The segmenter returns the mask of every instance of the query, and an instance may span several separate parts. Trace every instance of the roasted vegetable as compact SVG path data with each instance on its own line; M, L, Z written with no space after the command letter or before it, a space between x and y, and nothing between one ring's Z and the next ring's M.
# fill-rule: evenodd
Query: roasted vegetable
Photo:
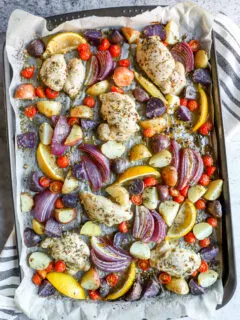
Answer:
M204 195L207 190L204 186L198 184L193 186L188 190L188 198L191 202L195 203L197 201Z
M138 43L140 35L140 32L137 30L127 27L124 27L121 29L124 36L128 42L130 44L134 43Z
M122 143L114 141L109 141L101 145L101 150L104 155L109 159L113 159L120 158L123 154L125 151L125 147Z
M123 36L122 35L119 31L120 30L112 30L109 32L109 36L108 37L111 43L114 44L121 44L124 40Z
M152 209L156 209L158 204L158 193L156 187L148 187L150 188L146 188L143 193L143 203L145 207L152 210Z
M102 32L101 30L91 29L87 30L86 29L83 33L84 36L90 43L91 44L96 46L100 44L102 37L103 37Z
M160 200L163 201L167 200L169 195L169 191L168 186L164 185L162 185L158 184L157 187L157 189L159 197Z
M183 278L178 278L172 277L171 281L166 286L167 289L177 294L184 295L189 293L189 288L187 283L185 279Z
M143 34L147 37L155 36L159 36L162 41L164 41L166 38L166 31L164 27L164 25L160 24L152 24L147 26L142 30Z
M140 126L144 129L150 128L154 129L155 133L160 133L165 129L167 125L166 120L162 117L160 117L158 118L151 119L147 120L143 120L139 122Z
M207 200L212 200L210 201L217 200L219 198L222 192L223 182L224 181L220 179L216 179L218 180L211 181L209 185L208 186L207 191L204 195L204 198Z
M45 228L44 224L43 224L37 220L35 219L33 219L32 222L32 227L35 233L39 235L43 235L44 233Z
M134 257L138 259L149 259L150 257L150 249L148 245L140 241L137 241L133 243L130 248L130 254Z
M31 41L27 48L27 51L30 56L37 58L41 57L45 50L45 46L44 42L40 39L36 39L32 41Z
M51 260L49 256L42 252L34 252L30 254L29 259L29 264L32 269L37 270L43 270L47 268L48 267Z
M82 276L81 281L81 285L84 289L89 290L97 290L100 286L101 281L100 280L99 275L96 269L92 268L89 270Z
M212 82L209 70L206 68L202 69L196 69L193 73L192 78L195 83L199 83L204 85L208 85Z
M143 297L146 298L154 297L159 293L160 289L160 285L155 279L151 278L152 279L149 279L145 285L145 288L143 290Z
M140 87L136 87L133 91L133 94L136 100L140 102L144 102L149 100L149 96L148 93L141 88Z
M87 221L82 227L80 231L80 234L88 236L100 236L102 232L101 233L101 229L99 225L95 223L94 223L91 221Z
M198 285L194 279L191 279L189 282L189 288L192 295L199 295L204 294L204 288L203 288L199 285Z
M128 163L127 159L116 159L112 162L111 167L112 171L117 174L121 174L122 173L127 169Z
M208 56L206 51L204 50L200 50L196 52L194 59L195 68L206 68L208 65Z
M162 202L161 203L159 207L159 212L163 217L166 223L169 227L171 226L178 212L180 206L179 203L176 202L171 200L167 200Z
M208 262L214 259L218 256L219 250L218 248L213 246L210 246L206 248L202 248L200 252L201 255L204 261Z
M202 240L210 236L213 230L212 226L209 224L205 222L203 222L196 224L193 228L193 232L195 236L198 240Z
M198 276L198 283L201 287L205 288L209 287L215 283L218 277L218 273L216 271L212 270L208 270L208 271L201 273Z
M128 189L130 194L138 195L142 193L144 190L144 184L143 180L137 178L137 179L132 180L130 184Z
M62 233L62 229L60 223L59 223L54 219L52 218L47 221L45 226L44 233L50 237L61 237Z
M161 173L164 181L168 186L173 187L176 185L178 178L178 176L176 168L172 166L167 166L165 167L164 167Z
M47 117L51 118L52 116L56 116L60 114L62 107L61 103L58 101L57 101L42 100L37 102L37 107L38 111Z
M170 143L170 141L167 135L163 134L155 134L151 139L151 147L154 154L160 152L164 149L167 149L169 147Z
M74 220L76 217L76 209L68 208L64 208L60 209L55 209L55 213L54 214L55 218L59 223L63 224L67 224Z
M24 231L23 238L24 238L24 242L27 247L33 247L37 245L41 240L41 237L30 228L26 228Z
M14 98L16 99L25 100L32 100L36 98L35 91L35 89L33 85L29 83L30 84L25 83L27 84L23 84L19 85L15 92Z
M44 122L40 125L39 130L39 137L42 144L46 145L50 145L53 135L53 130L50 124L46 122Z
M184 65L186 72L189 72L193 70L194 68L194 58L193 53L189 45L185 42L179 42L181 43L177 43L172 49L171 52L175 60L178 61Z
M178 110L177 111L179 119L183 121L191 121L191 111L185 106L180 106Z
M179 27L175 21L171 20L170 20L165 27L166 34L166 38L165 40L169 45L173 45L177 43L179 40Z
M34 203L33 199L31 195L25 192L23 194L22 192L20 197L21 205L21 212L25 213L30 211L32 208L34 204Z
M142 294L142 290L143 290L141 283L137 280L138 281L135 281L127 295L126 298L127 301L135 301L140 299Z
M222 206L220 202L217 200L213 200L215 201L209 201L207 204L207 212L209 213L213 216L217 218L221 218L222 216Z
M103 80L103 81L98 82L89 87L86 92L87 94L95 96L99 96L99 95L104 93L108 91L109 87L109 82L107 80Z
M28 132L21 134L17 135L17 142L18 148L27 149L33 149L36 145L36 136L34 132Z
M149 165L154 166L152 167L160 168L168 166L171 162L172 160L172 156L170 152L168 150L164 149L156 154L150 158L149 163Z
M78 186L78 182L77 179L75 179L72 175L72 173L70 169L65 179L62 187L62 191L60 191L64 194L68 194L75 190Z
M75 208L77 206L78 198L77 194L66 194L62 197L62 201L65 207L70 208Z
M144 144L136 144L131 148L129 157L131 162L135 161L142 160L149 158L152 155L148 149Z
M38 291L38 295L42 297L47 297L53 295L56 291L54 287L52 286L48 280L44 279L40 285Z
M74 107L70 109L70 116L73 117L77 117L87 119L92 119L93 117L93 109L90 108L84 105L79 105L81 106L74 106Z

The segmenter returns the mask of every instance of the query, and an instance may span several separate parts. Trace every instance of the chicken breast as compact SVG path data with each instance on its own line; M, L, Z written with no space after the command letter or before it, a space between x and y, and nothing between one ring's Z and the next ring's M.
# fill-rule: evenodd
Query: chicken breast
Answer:
M88 216L91 220L100 222L110 227L114 225L131 219L133 214L130 209L130 206L121 206L115 203L103 196L97 195L91 193L85 192L81 192L80 197L81 201Z
M72 58L68 63L67 69L68 69L67 79L66 79L63 90L71 97L69 98L74 98L80 91L84 81L85 75L85 68L81 60L77 58Z
M172 276L179 277L184 277L189 276L200 267L201 259L200 255L195 253L194 251L167 244L164 242L158 245L155 249L151 251L151 256L150 261L151 267L159 269L157 270L166 272Z
M178 62L176 62L174 71L168 79L169 80L163 81L160 85L159 83L162 92L165 94L169 94L169 93L173 94L178 95L186 85L185 69L182 63Z
M100 125L98 129L98 133L101 140L111 140L124 141L129 139L129 137L139 130L139 126L137 124L138 119L139 121L139 116L136 110L135 101L129 95L116 93L117 92L109 92L99 96L102 103L101 108L101 112L103 119L107 121L107 123Z
M48 237L42 241L41 246L43 248L48 249L49 254L56 260L63 260L66 264L67 268L71 273L75 273L79 271L85 271L89 270L90 266L90 259L89 261L90 251L88 245L83 241L77 233L66 233L60 238L54 238Z
M40 76L43 83L51 89L57 91L61 91L63 88L67 75L67 67L65 59L63 54L56 54L45 60L42 65L40 71Z

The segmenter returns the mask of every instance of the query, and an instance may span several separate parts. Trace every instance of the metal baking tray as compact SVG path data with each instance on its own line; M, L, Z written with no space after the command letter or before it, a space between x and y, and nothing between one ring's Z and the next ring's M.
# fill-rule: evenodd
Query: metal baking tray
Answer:
M235 291L237 283L234 247L232 227L231 208L228 173L227 168L227 160L223 127L222 110L217 69L217 62L215 48L214 33L213 31L212 36L211 62L213 85L212 93L213 97L214 119L215 130L214 143L215 152L217 152L218 164L219 172L224 181L223 193L221 201L223 205L222 230L222 244L221 242L223 257L223 273L222 277L224 288L224 295L222 304L217 306L217 310L229 302ZM4 46L3 52L4 84L3 83L4 93L5 110L6 120L6 128L8 136L9 160L12 184L12 194L14 209L18 252L21 253L21 243L22 243L17 216L16 203L16 191L15 187L16 183L15 146L15 115L10 103L9 94L9 88L12 76L12 71L7 56L6 51ZM50 31L65 21L94 15L99 16L113 16L111 17L123 16L130 17L141 13L145 11L154 9L157 6L128 6L130 7L107 8L82 11L47 17L47 26Z

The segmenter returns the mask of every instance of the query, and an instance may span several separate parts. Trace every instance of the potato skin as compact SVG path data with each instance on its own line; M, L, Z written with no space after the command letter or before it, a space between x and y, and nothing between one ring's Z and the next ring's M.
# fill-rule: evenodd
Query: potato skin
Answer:
M168 186L173 187L176 185L178 178L178 176L176 168L172 166L166 166L166 167L162 169L161 174L164 181Z
M167 289L177 294L184 295L189 293L189 288L187 283L185 279L181 278L178 278L172 277L171 282L168 284L166 286Z

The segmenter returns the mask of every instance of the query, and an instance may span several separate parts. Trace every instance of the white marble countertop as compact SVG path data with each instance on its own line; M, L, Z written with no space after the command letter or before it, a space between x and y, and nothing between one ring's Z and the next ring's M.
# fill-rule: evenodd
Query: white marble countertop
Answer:
M82 0L73 0L69 1L59 0L25 0L27 1L16 0L10 1L2 0L0 3L0 15L1 19L0 32L6 31L7 20L11 12L17 8L21 8L35 14L44 16L89 9L105 7L139 5L155 5L172 4L181 1L176 1L170 0L166 1L162 0L135 0L94 0L90 1ZM233 222L233 228L235 245L236 261L237 268L240 263L240 218L239 220L240 204L239 194L240 186L240 172L239 168L240 158L240 130L232 139L227 141L227 151L230 185ZM10 177L8 167L8 159L4 123L0 122L0 129L0 184L0 251L13 226L13 219L10 190ZM240 25L240 4L239 0L221 0L215 1L201 0L192 1L202 6L215 14L220 10L229 16ZM223 308L215 312L215 319L222 320L230 319L233 320L240 320L240 286L238 286L234 296L228 304ZM0 46L1 48L4 40L4 33L0 33ZM0 89L2 89L2 70L0 70ZM237 269L238 281L240 281L240 268ZM0 108L0 117L3 118L3 108ZM2 65L1 57L0 54L0 64ZM0 96L3 97L3 93Z

